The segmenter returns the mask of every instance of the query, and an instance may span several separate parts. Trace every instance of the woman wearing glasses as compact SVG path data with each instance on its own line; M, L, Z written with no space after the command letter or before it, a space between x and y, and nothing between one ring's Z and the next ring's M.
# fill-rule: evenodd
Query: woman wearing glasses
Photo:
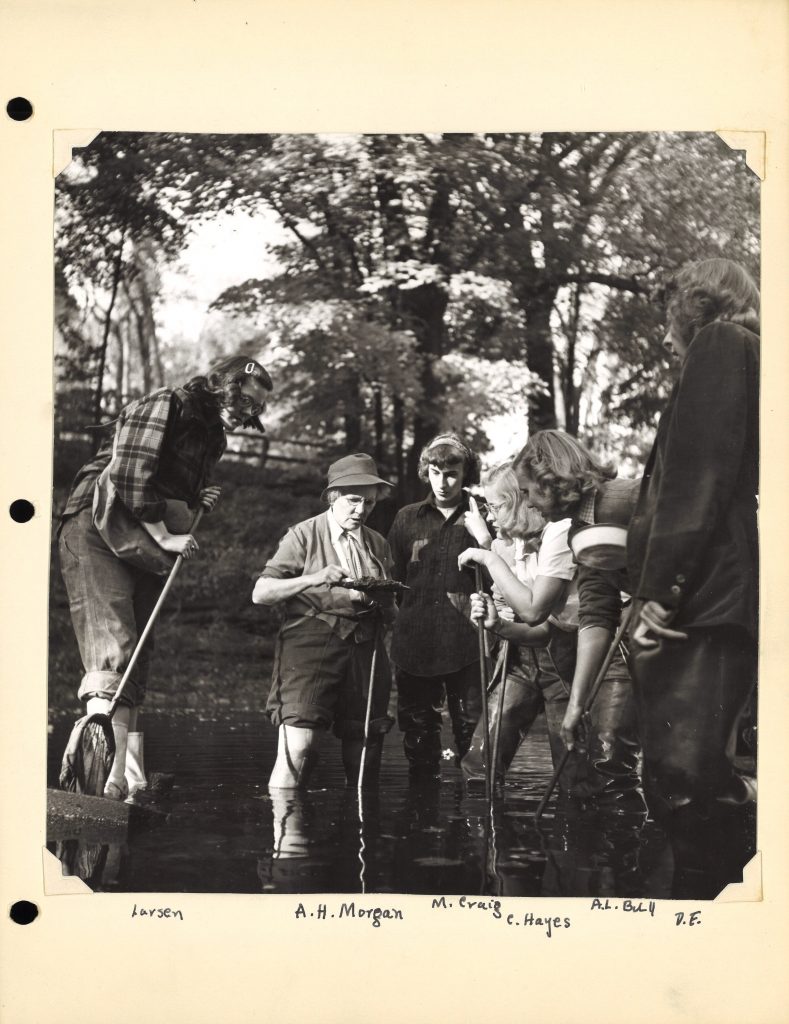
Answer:
M316 762L321 738L330 727L342 743L342 757L348 784L356 784L363 754L368 693L372 687L368 740L365 753L364 780L376 782L384 736L393 723L387 713L392 678L382 636L382 622L393 618L393 598L388 593L385 605L362 592L337 586L341 581L391 577L392 558L387 540L364 525L379 497L393 486L379 477L374 459L362 453L345 456L330 466L322 497L329 509L290 528L257 580L252 597L254 603L283 609L284 619L279 632L267 714L279 731L277 758L268 785L274 789L304 788Z
M526 504L510 462L491 470L482 481L491 520L499 533L488 554L474 549L461 555L463 563L494 560L507 570L521 597L528 599L529 607L522 618L499 590L495 574L492 596L472 598L472 617L477 620L484 615L485 627L503 641L509 641L505 687L499 685L491 700L490 723L491 739L499 731L499 753L494 775L500 785L518 749L540 712L545 711L553 763L558 764L564 749L560 730L568 702L575 660L577 629L576 567L566 541L569 522L546 523L541 514ZM461 765L468 780L484 778L484 731L478 723L470 748ZM568 767L561 781L567 789L574 772ZM470 515L467 529L475 532Z
M210 484L210 475L226 448L226 434L248 426L263 432L260 418L273 383L263 366L246 356L234 356L215 364L206 375L192 378L182 387L162 388L128 404L119 415L113 435L75 477L58 529L60 563L84 670L78 694L86 704L87 716L106 713L143 629L164 586L165 577L118 556L103 540L94 521L94 499L97 481L106 467L117 499L131 515L133 532L142 527L158 547L174 556L192 557L198 550L197 540L188 532L194 513L201 506L210 512L218 500L220 489ZM152 645L149 640L125 686L112 721L116 753L103 796L120 800L146 786L142 757L142 735L138 730L137 715L145 694L148 662Z

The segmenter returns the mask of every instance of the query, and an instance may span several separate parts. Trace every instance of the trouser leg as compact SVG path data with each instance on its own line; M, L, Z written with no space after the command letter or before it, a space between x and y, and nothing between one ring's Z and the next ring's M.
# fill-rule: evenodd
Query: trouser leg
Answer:
M565 631L552 625L550 643L545 647L534 649L535 668L535 683L540 691L545 708L547 729L552 761L555 770L564 757L565 747L560 731L568 703L577 650L577 636L575 632ZM577 780L581 765L581 756L574 750L566 761L558 783L561 792L568 792Z
M513 651L511 663L507 669L506 686L499 685L491 696L489 705L490 747L492 752L497 729L499 733L498 759L495 770L496 779L501 782L521 743L543 706L543 698L534 681L533 654L528 648ZM462 760L462 770L468 779L483 778L485 773L484 744L484 730L481 720L475 728L469 748ZM502 688L505 696L502 702Z
M639 786L638 757L640 748L637 725L634 693L631 678L621 653L616 652L589 714L587 724L586 769L573 788L572 795L579 797L602 797L618 800L621 794L634 792ZM640 796L633 799L640 801Z
M135 569L116 557L106 546L92 525L90 510L85 510L63 523L59 540L61 569L68 597L72 621L84 669L78 695L84 700L93 697L112 698L135 648L138 636L137 609L150 600L151 595L160 593L163 583L160 578ZM124 689L121 702L132 706L138 704L144 692L144 671L136 667Z
M347 737L342 739L342 758L347 784L351 786L357 786L363 757L364 763L363 783L365 787L376 785L379 780L384 738L383 734L379 733L369 736L366 746L363 739L355 737Z
M754 787L736 771L733 762L738 721L755 682L757 659L755 643L742 631L732 629L690 630L686 641L662 641L653 649L633 648L633 667L637 709L644 756L644 785L650 809L669 834L675 859L675 881L680 890L714 896L729 881L739 881L743 865L752 854L754 845Z
M439 678L414 676L399 669L396 673L396 683L398 691L398 725L404 735L403 746L410 768L416 771L439 771L441 748L441 712L443 701L443 681Z
M458 760L462 759L468 750L476 727L482 715L482 700L480 666L475 662L455 672L445 675L444 679L447 695L447 702L453 730Z

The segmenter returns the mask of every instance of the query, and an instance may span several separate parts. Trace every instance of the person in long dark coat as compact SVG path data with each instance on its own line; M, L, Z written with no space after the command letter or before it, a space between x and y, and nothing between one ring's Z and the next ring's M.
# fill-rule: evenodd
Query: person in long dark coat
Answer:
M628 564L636 598L633 667L644 761L644 783L650 807L669 833L675 853L675 896L713 897L729 881L739 881L741 869L753 849L754 781L739 773L733 761L736 726L755 685L757 665L758 544L757 523L759 400L759 291L745 270L731 261L714 258L683 269L669 286L667 347L682 360L682 371L662 415L628 535Z

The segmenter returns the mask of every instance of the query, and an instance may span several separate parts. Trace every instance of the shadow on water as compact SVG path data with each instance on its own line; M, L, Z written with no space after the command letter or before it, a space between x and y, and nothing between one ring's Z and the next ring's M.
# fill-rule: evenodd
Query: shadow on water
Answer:
M98 891L159 892L201 892L483 894L505 896L581 896L668 897L672 868L664 836L643 813L596 815L552 804L538 832L532 817L552 771L546 734L537 725L508 773L506 793L489 814L484 798L468 793L451 757L444 761L442 781L410 787L396 728L386 739L379 792L365 794L361 808L355 789L346 789L337 744L329 740L308 792L268 791L266 781L275 757L276 733L260 713L210 720L194 714L149 714L145 720L147 770L174 774L171 791L157 798L144 824L123 833L99 834L61 825L48 833L48 847L62 860L64 873L79 875ZM60 758L72 721L65 716L57 721L50 737L48 783L55 786Z

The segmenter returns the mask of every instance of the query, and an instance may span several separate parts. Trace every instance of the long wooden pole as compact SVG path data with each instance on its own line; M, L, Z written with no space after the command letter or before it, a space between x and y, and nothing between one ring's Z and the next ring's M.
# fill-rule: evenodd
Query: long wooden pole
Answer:
M107 713L108 717L112 718L124 687L134 668L147 638L152 630L160 610L171 588L184 560L183 555L178 555L163 589L140 636L111 703ZM204 507L199 507L190 527L190 533L195 531L204 513Z
M491 798L491 777L488 696L488 671L487 656L485 646L485 638L484 615L478 621L478 639L482 709L483 737L483 754L485 766L485 793L486 799L490 804ZM475 567L475 585L478 593L484 596L482 581L482 567L477 563Z

